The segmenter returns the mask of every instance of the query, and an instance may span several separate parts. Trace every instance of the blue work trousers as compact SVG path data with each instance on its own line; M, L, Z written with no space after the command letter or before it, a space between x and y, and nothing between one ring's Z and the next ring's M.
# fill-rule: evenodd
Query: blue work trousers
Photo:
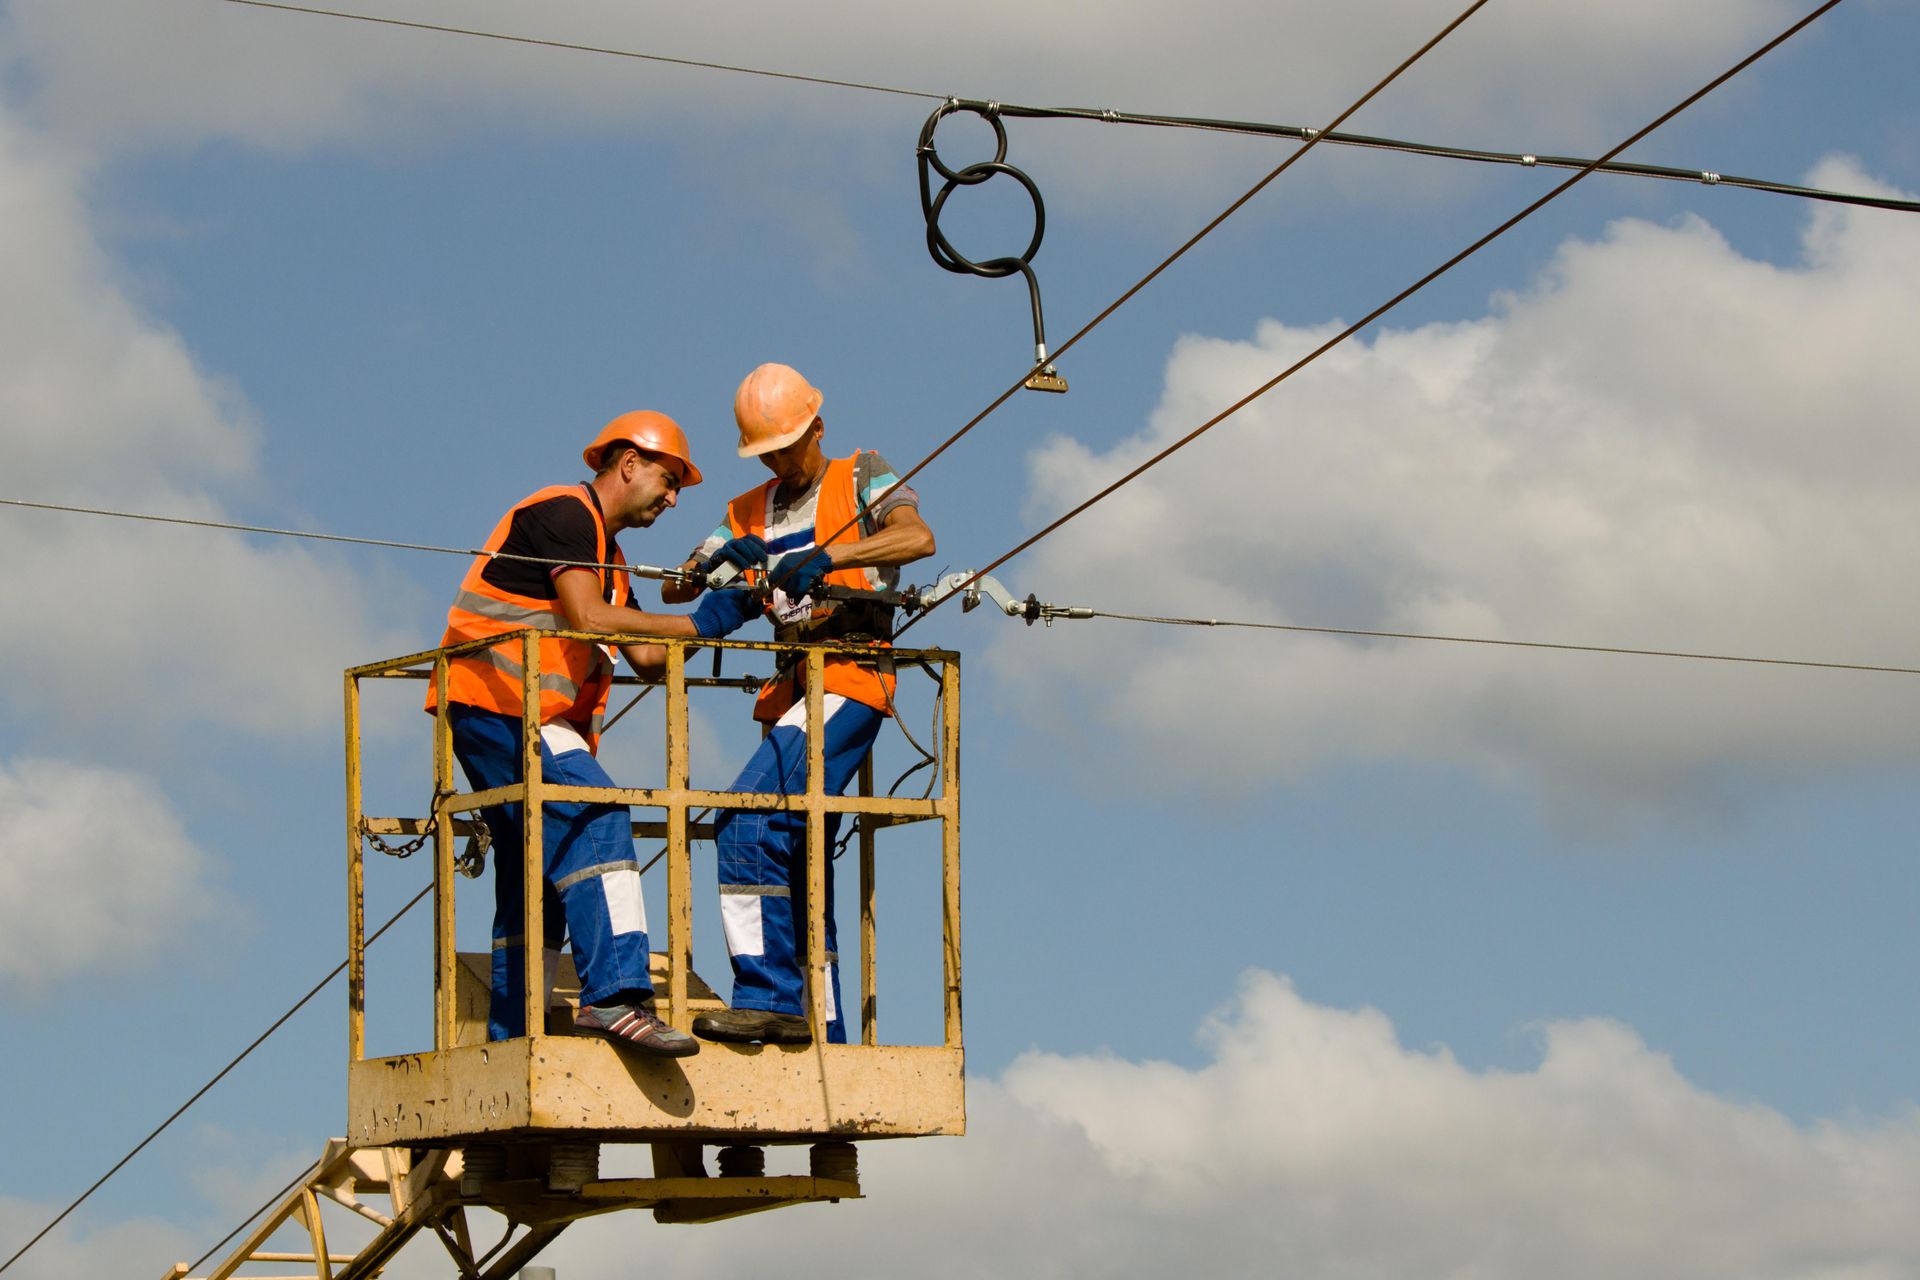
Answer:
M717 818L718 873L723 924L734 971L732 1007L800 1015L804 1013L806 925L806 818L803 813L728 810ZM800 702L767 735L730 789L737 792L803 793L806 788L805 702ZM832 693L825 698L825 792L842 795L870 751L884 717L882 712ZM826 938L829 980L827 993L828 1041L843 1044L847 1036L840 1004L837 941L833 909L833 862L826 860ZM826 857L838 833L840 814L826 818Z
M546 947L557 950L564 935L571 938L583 1005L604 1002L621 992L650 993L649 942L628 807L607 804L546 803L543 817L545 895L543 919ZM492 835L495 889L489 1039L520 1037L525 1031L525 972L521 805L511 804L483 811ZM447 709L455 754L474 789L483 790L522 782L521 719L454 702ZM555 785L610 787L615 785L594 756L586 750L553 751L542 742L542 780Z

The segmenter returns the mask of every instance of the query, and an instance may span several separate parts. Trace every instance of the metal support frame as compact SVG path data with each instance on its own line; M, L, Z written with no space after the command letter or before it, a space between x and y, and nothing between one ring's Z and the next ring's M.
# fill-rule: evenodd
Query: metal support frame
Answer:
M536 817L546 803L601 802L664 810L665 822L633 822L634 834L664 835L668 845L667 984L661 1003L664 1018L685 1030L692 952L691 841L713 830L690 816L698 809L760 809L803 812L807 818L806 941L807 1015L817 1041L825 1041L828 952L825 943L826 815L850 814L859 822L860 906L859 1044L877 1047L876 831L904 823L935 820L942 828L942 934L945 1046L960 1048L959 879L959 655L945 650L890 651L898 666L919 665L938 675L942 705L940 788L934 797L900 799L874 796L869 762L851 796L829 796L824 789L823 677L828 657L872 656L866 646L699 640L529 630L352 668L346 672L350 1061L365 1058L365 834L431 832L434 852L434 1049L442 1052L455 1044L454 842L488 806L517 802L523 806L524 976L528 1035L545 1036L543 955L545 882L541 824ZM540 640L553 635L607 644L649 643L666 646L666 785L656 788L558 786L543 780L539 736ZM807 786L802 794L720 792L694 788L690 781L689 690L709 684L737 687L740 681L698 680L687 675L688 650L700 647L768 652L798 658L806 666ZM458 792L445 707L449 661L462 655L506 643L515 644L523 673L523 783L476 792ZM389 678L431 679L438 693L433 740L434 807L422 818L369 817L364 811L360 734L362 681Z

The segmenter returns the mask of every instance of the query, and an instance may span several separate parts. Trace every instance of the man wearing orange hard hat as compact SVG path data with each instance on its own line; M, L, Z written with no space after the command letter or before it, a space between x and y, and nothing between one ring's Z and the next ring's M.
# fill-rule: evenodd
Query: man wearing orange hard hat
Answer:
M539 489L506 512L467 572L449 612L442 648L526 628L684 636L698 634L692 618L635 610L617 533L649 526L701 478L680 425L662 413L638 410L615 417L582 452L591 480ZM552 802L543 807L546 947L550 975L564 934L570 938L582 987L575 1028L646 1054L677 1057L698 1052L698 1042L654 1016L645 911L626 807ZM612 649L586 641L544 636L540 643L542 776L551 785L608 787L615 785L594 755L612 678ZM455 753L476 790L522 781L522 669L517 639L449 662L447 714ZM489 1039L524 1035L525 930L519 805L484 810L496 857ZM629 645L621 651L638 670L657 670L666 661L661 645ZM430 683L426 709L436 708L436 692Z
M771 589L763 605L744 591L710 591L695 614L701 635L723 636L765 610L779 640L888 641L892 610L868 601L826 598L821 583L883 592L897 586L899 567L934 554L935 538L919 513L917 496L876 452L862 450L832 459L823 451L822 393L788 365L769 363L756 368L739 386L734 405L741 457L758 457L774 477L729 502L725 519L685 564L711 571L727 563ZM697 1016L693 1031L702 1038L736 1042L805 1043L812 1037L803 1011L807 821L800 813L732 810L715 821L723 925L735 973L731 1008ZM826 791L841 795L869 753L893 699L891 670L850 658L828 658L823 678ZM806 787L806 697L791 671L762 688L754 716L772 728L731 788L737 792L801 793ZM828 985L825 995L829 1040L843 1043L832 909L832 860L826 864ZM668 602L692 599L698 586L663 586ZM826 839L831 846L840 818L829 815Z

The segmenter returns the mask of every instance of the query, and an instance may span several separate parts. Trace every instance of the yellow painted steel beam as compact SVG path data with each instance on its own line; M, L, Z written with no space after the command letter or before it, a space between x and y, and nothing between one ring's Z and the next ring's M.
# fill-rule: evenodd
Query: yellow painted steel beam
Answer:
M544 805L549 799L544 783L540 733L541 723L540 652L538 632L527 632L522 642L523 694L522 740L523 754L522 856L524 1024L525 1036L537 1039L545 1034L544 942L545 874L544 843Z
M347 838L349 1061L358 1061L365 1057L365 991L364 850L361 824L362 792L359 678L350 672L344 677L346 834Z
M825 921L832 904L827 900L826 875L830 856L825 833L825 776L824 653L816 648L806 654L806 788L804 799L806 814L805 876L806 896L806 1013L814 1044L824 1045L828 1038L831 957L828 952Z

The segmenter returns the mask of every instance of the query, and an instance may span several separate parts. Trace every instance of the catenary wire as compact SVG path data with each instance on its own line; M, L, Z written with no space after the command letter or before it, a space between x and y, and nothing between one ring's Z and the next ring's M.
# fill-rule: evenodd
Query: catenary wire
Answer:
M1556 642L1294 624L1151 615L1091 609L1075 616L1112 619L1171 626L1214 628L1236 628L1351 637L1408 640L1632 656L1894 674L1920 675L1920 667L1766 657L1762 656Z
M1842 0L1827 0L1715 78L1674 105L1582 169L1348 327L1275 376L992 561L976 573L976 579L1001 566L1251 403L1409 298L1593 173L1599 165L1649 134L1722 85L1839 4ZM927 616L924 612L907 626Z
M1899 212L1920 212L1920 201L1839 191L1702 169L1611 160L1595 161L1580 157L1494 150L1407 140L1389 137L1328 131L1317 139L1326 144L1496 165L1550 169L1586 169L1606 174L1719 186ZM1218 132L1299 140L1313 139L1323 131L1300 126L1086 108L1051 108L961 100L959 105L990 107L1002 116L1041 120L1065 119Z
M271 1025L79 1196L56 1216L0 1266L0 1274L7 1270L133 1159L346 969L348 962L344 960L296 1002ZM366 939L366 945L371 945L431 892L433 886L428 884Z
M1589 163L1580 157L1502 151L1371 135L1319 131L1311 127L1103 108L1051 107L961 99L931 91L570 42L267 0L220 0L252 8L332 18L483 39L900 96L989 107L1000 115L1039 120L1079 120L1303 140L1319 135L1326 144L1474 162L1528 167L1578 169ZM1691 182L1890 210L1920 212L1920 201L1871 196L1727 174L1715 170L1608 161L1597 170L1614 175Z
M259 9L326 17L531 46L595 54L702 69L938 101L948 95L891 86L635 51L495 32L267 0L221 0L225 3Z
M1196 626L1256 627L1359 636L1459 642L1668 657L1712 657L1727 661L1777 665L1907 673L1907 668L1848 663L1638 649L1562 642L1523 642L1479 638L1373 631L1306 625L1259 624L1205 619L1168 618L1094 610L1089 616ZM195 525L201 527L394 548L466 555L485 553L426 545L196 520L187 520L102 509L73 507L0 499L0 505L13 505L93 515ZM636 566L507 556L503 558L594 568L632 569ZM657 686L648 685L602 725L606 733ZM895 638L925 616L924 611L901 626ZM983 578L996 564L975 574Z
M169 516L6 498L0 498L0 505L211 529L310 540L473 557L477 556L561 567L619 570L635 574L643 567L630 564L561 559L513 554L476 548L460 548L260 526L195 518Z

